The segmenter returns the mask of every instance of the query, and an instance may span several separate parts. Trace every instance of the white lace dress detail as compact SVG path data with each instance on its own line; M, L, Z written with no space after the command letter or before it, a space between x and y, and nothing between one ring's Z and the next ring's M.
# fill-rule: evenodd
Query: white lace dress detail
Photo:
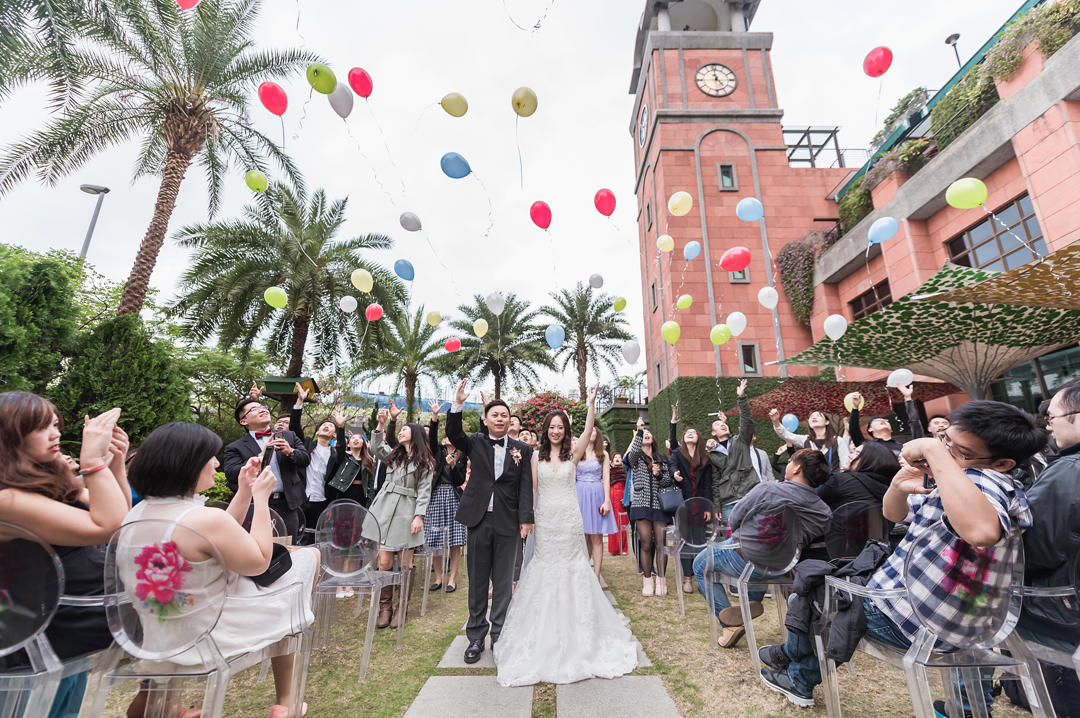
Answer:
M596 677L613 678L633 671L637 665L636 644L626 619L612 607L598 582L585 554L582 521L576 493L574 463L567 461L555 468L548 462L540 462L538 474L539 499L535 512L535 537L533 558L524 566L499 639L494 650L498 682L505 686L531 685L540 682L563 684Z

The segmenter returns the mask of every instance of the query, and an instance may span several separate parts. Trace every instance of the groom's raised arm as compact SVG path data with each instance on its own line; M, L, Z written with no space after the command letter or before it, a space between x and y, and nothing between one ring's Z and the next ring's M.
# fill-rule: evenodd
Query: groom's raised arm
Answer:
M463 429L463 425L462 406L454 404L447 415L446 428L446 436L456 448L460 450L463 454L468 455L469 451L469 443L468 438Z
M532 469L532 449L527 449L524 454L519 485L518 510L519 524L534 524L533 501L534 487Z

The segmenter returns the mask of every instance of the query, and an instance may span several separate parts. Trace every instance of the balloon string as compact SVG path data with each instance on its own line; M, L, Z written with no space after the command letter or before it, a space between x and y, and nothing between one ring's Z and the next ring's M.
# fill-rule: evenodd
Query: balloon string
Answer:
M555 4L555 0L551 0L540 18L531 26L524 26L518 23L512 16L505 0L503 0L504 9L508 18L512 24L520 30L534 34L541 29L542 24L547 18Z
M296 243L301 252L312 264L318 270L318 264L308 255L303 246L300 238L297 238Z
M519 162L519 180L520 188L523 192L523 164L522 153L519 134L519 125L520 115L515 114L515 140Z
M299 138L306 116L308 105L313 97L314 87L309 92L309 96L305 101L302 107L302 112L297 129L293 136L294 141Z
M879 88L877 100L875 107L875 113L874 126L876 127L878 124L878 116L879 116L881 100L883 88L884 74L879 77Z
M872 275L869 268L869 252L872 245L868 240L868 243L864 258L864 265L871 287L878 309L884 308L881 305L881 301L876 289L876 284L874 283Z
M441 258L430 239L426 231L421 230L421 234L422 234L436 260L446 272L452 286L454 293L460 300L463 296L454 278L454 274Z
M284 149L286 140L284 124L283 115L279 115L279 120L281 125L282 137L282 149Z
M984 212L989 215L992 219L997 221L1005 231L1031 251L1034 259L1042 256L1031 242L1022 238L1018 235L1002 220L993 212L987 209L984 205L980 205Z
M301 11L300 0L296 0L296 17L295 30L301 41L301 46L306 46L306 40L300 29L301 15Z
M366 309L365 312L365 324L364 331L361 338L359 349L362 350L370 322L366 316Z
M402 195L407 192L406 186L400 169L394 160L384 133L380 123L379 123L372 103L368 101L367 105L373 122L377 129L389 162L397 174L401 187Z
M482 237L484 240L488 239L494 224L494 206L490 195L482 179L475 172L471 172L472 176L474 176L481 187L486 196L489 208L488 217L488 225Z
M555 261L556 251L552 234L549 229L543 229L549 240L549 244L551 249L550 254L552 261L553 284L558 285L558 274Z
M439 103L431 103L423 108L417 117L412 134L415 136L418 132L420 127L420 124L424 117L427 112L437 106L439 106Z
M346 127L348 135L354 142L362 159L371 167L374 178L379 188L396 208L396 202L394 196L386 187L379 175L376 165L364 151L360 142L352 133L347 121L342 120Z

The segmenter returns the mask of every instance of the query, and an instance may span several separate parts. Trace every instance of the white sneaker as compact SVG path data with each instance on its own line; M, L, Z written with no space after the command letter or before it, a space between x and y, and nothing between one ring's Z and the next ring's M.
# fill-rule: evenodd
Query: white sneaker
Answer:
M655 577L643 577L643 581L642 596L646 597L653 596L655 591Z

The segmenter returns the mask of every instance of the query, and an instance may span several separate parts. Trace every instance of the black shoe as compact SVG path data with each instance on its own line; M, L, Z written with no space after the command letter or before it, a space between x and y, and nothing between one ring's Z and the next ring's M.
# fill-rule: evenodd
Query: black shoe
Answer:
M766 669L762 669L761 678L770 689L783 695L793 704L800 707L814 707L814 699L812 694L805 694L795 687L786 672L779 672Z
M447 584L445 588L445 593L452 593L456 590L456 586L451 584Z
M484 650L484 645L482 640L480 641L471 641L464 654L464 662L467 664L473 664L478 662Z
M442 587L442 583L435 583L430 585L430 591L437 591L441 589Z
M787 667L791 661L781 645L777 644L764 646L760 648L758 653L760 661L771 670L779 672L786 672Z
M938 700L933 702L934 713L937 718L950 718L949 714L947 710L945 701ZM972 718L972 715L969 711L964 713L965 718Z

